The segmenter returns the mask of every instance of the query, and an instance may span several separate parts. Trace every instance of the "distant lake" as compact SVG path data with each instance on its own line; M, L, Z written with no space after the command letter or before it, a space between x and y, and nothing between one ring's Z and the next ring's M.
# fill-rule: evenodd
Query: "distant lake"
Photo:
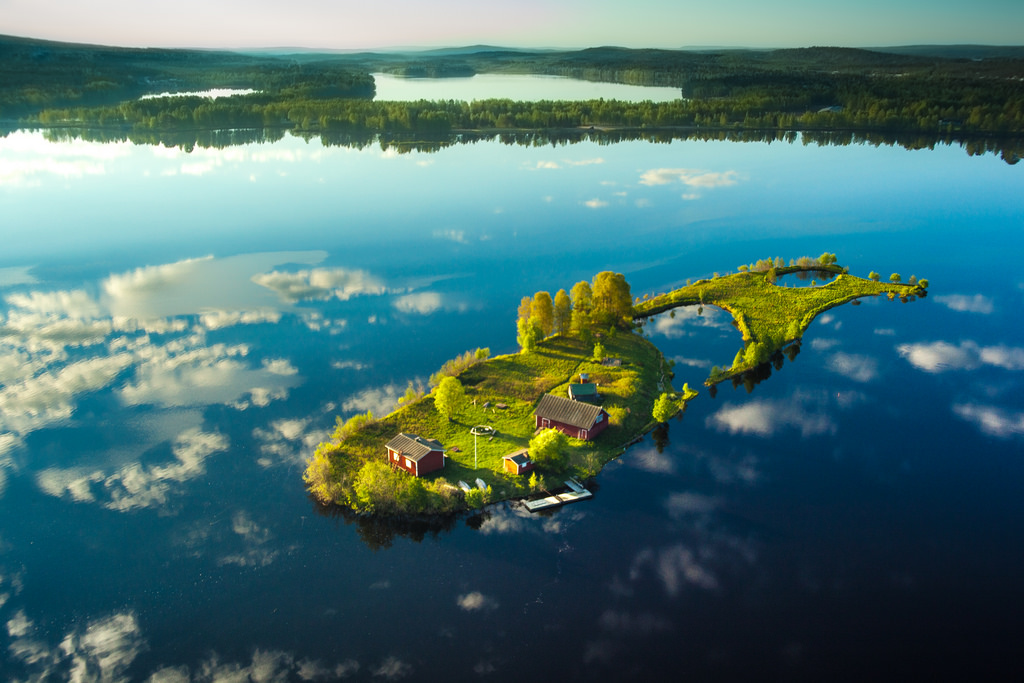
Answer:
M987 679L1018 674L1024 555L1024 344L1021 340L1024 166L946 146L914 151L885 146L685 141L519 145L504 137L425 153L328 145L295 137L219 149L47 141L42 133L20 131L0 138L0 635L0 677L15 680L195 681L680 680ZM796 355L751 390L722 384L714 395L701 384L713 365L728 365L742 342L727 313L713 307L681 309L648 322L642 331L674 361L675 382L702 390L681 419L647 436L590 482L595 498L540 516L506 503L438 526L361 523L311 503L300 480L305 460L341 416L387 412L408 387L467 349L515 352L515 318L521 296L566 288L605 269L624 273L638 297L765 259L834 251L853 274L929 278L931 295L905 304L877 298L831 310L814 321Z
M258 92L252 89L241 89L215 88L202 91L180 92L164 92L157 94L151 94L140 96L140 100L169 97L208 97L212 99L216 99L222 97L229 97L239 95L246 95Z
M479 74L469 77L431 78L411 78L382 73L374 73L376 88L375 100L385 101L449 100L468 101L498 98L506 98L520 101L613 99L635 102L648 100L662 102L682 99L679 88L643 86L587 81L557 76L505 74Z

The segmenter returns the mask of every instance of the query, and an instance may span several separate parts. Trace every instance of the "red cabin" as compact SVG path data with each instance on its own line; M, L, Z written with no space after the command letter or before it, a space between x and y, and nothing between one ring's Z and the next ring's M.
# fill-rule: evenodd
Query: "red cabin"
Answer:
M530 460L527 448L519 450L503 457L504 468L507 472L517 475L528 473L534 469L534 463Z
M399 433L386 444L389 462L394 467L398 467L417 477L444 468L444 455L443 446L435 440L427 439L414 434Z
M608 427L608 413L599 406L556 396L552 394L545 394L541 399L535 411L536 428L555 428L571 437L584 440L591 440Z

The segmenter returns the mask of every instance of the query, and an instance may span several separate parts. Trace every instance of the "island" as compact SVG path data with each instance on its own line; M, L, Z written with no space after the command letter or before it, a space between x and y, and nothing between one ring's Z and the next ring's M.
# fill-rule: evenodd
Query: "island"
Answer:
M633 299L624 275L606 271L552 296L546 291L521 299L517 323L520 352L490 357L489 349L477 348L450 361L430 378L430 391L412 384L393 412L380 418L368 413L338 421L331 439L320 444L307 464L304 479L312 496L321 504L341 506L357 514L388 517L449 515L506 500L529 500L542 498L558 504L584 497L582 484L648 432L682 411L699 394L687 384L675 390L673 366L644 335L644 320L682 306L715 306L730 312L744 342L730 366L714 367L704 383L708 387L758 370L799 340L816 315L836 306L874 295L907 301L927 295L928 281L912 276L905 284L896 272L884 282L874 271L866 279L852 276L827 252L816 259L806 257L786 263L779 257L741 266L737 272L698 280L667 293ZM569 486L570 495L561 498L551 492Z

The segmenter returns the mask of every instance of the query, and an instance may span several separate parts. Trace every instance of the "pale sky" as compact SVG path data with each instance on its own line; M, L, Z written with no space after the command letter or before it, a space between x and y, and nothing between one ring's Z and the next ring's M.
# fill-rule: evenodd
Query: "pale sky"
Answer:
M799 47L822 45L859 47L930 44L1024 45L1024 0L855 0L841 3L825 0L456 0L179 0L168 2L141 0L0 0L0 34L118 46L243 48L288 46L341 49L459 46L485 44L513 47L554 47L577 48L606 45L671 48L688 46Z

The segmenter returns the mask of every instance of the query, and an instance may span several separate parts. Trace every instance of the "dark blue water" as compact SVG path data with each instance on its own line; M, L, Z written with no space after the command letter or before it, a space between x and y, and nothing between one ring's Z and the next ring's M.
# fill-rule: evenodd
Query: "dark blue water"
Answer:
M481 142L428 155L328 148L290 138L272 144L191 153L131 145L50 144L30 133L0 139L0 298L0 606L3 677L18 680L417 680L835 678L1009 677L1017 670L1024 522L1018 495L1024 480L1024 347L1017 336L1024 284L1014 261L1023 248L1020 168L951 148L912 152L889 148L683 142L524 148ZM361 524L315 507L301 485L303 462L341 414L387 411L411 380L424 379L446 359L477 345L513 352L515 310L522 295L565 288L606 268L625 273L638 296L766 258L833 251L854 274L898 272L931 280L930 297L905 304L877 299L833 310L813 323L796 357L756 386L703 391L683 417L631 449L596 478L594 499L540 517L504 505L434 528ZM699 386L712 365L728 365L741 342L725 314L709 308L651 321L645 331L676 363L677 385Z

